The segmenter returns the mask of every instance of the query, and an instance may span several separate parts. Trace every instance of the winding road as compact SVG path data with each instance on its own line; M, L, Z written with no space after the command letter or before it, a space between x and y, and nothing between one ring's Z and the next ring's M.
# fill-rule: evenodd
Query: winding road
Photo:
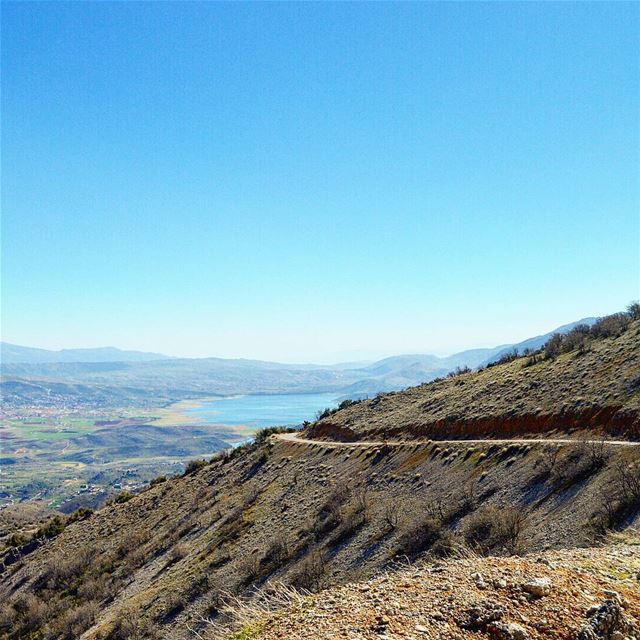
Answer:
M599 439L595 440L565 439L499 439L437 440L399 440L340 442L336 441L316 440L301 437L297 432L275 434L272 438L283 441L327 448L360 448L384 446L402 447L406 446L439 444L448 445L458 445L481 444L487 445L496 444L547 444L570 445L580 444L614 446L619 447L640 446L640 442L636 441L614 440Z

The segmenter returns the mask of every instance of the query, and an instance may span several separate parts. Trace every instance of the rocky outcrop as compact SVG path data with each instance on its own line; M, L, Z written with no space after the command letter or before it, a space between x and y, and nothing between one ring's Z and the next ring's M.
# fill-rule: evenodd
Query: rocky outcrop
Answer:
M619 600L611 599L589 609L587 613L588 620L576 636L576 640L635 640L640 638L638 627L625 613Z
M391 422L380 427L371 429L364 434L346 425L330 419L320 421L310 426L307 432L311 438L315 438L347 442L361 439L403 439L410 438L441 439L512 438L541 437L553 434L557 437L574 434L589 433L591 437L617 438L631 440L640 440L640 413L620 407L595 407L578 412L542 413L492 415L479 418L459 418L453 415L446 418L430 422L415 422L407 424L396 425Z

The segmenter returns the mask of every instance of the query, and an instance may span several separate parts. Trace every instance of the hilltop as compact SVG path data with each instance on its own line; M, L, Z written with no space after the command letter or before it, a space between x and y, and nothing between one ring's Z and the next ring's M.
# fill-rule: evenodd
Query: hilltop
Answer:
M621 636L603 635L598 629L580 638L637 637L631 621L639 612L637 557L631 531L640 524L640 446L633 440L638 401L639 320L625 313L613 329L606 324L582 331L584 340L573 348L574 335L552 340L545 350L433 383L344 407L309 426L302 435L261 432L255 442L190 465L182 477L158 480L137 495L123 494L95 513L80 511L65 519L42 521L6 537L0 595L6 604L0 626L5 638L157 639L202 637L279 638L408 638L573 638L601 615L613 617ZM233 595L257 601L256 588L272 595L281 608L277 614L239 606ZM545 439L497 441L485 437L473 442L463 440L465 422L473 437L504 435L507 426L524 425L516 434L553 435ZM526 426L534 405L553 417L548 430ZM580 389L579 409L591 416L590 422L562 424ZM614 530L628 538L619 548L605 544ZM600 439L605 430L626 441L615 443Z
M563 434L585 430L591 432L640 439L640 320L630 320L622 327L603 329L602 334L577 333L555 352L549 349L518 357L508 352L499 366L489 366L477 372L466 371L396 393L382 394L373 399L355 403L336 413L331 412L310 429L311 436L345 439L434 437L438 438L500 437Z

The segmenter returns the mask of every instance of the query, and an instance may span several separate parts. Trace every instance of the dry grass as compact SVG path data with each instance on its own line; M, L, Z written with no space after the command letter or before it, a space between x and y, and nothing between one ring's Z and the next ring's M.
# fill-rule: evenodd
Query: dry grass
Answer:
M277 611L285 609L303 609L308 605L309 597L309 591L294 588L281 582L270 582L262 588L256 591L250 598L227 594L223 595L221 603L218 610L219 614L217 620L201 617L199 622L205 624L205 629L197 630L189 624L189 631L197 638L204 640L224 640L249 638L265 626L270 617Z
M320 438L325 430L354 438L373 439L388 438L507 437L565 432L569 429L604 430L614 434L640 439L640 319L631 319L620 332L604 332L601 337L591 338L588 351L573 350L549 359L542 358L533 366L527 366L527 358L523 357L476 372L432 382L399 392L387 393L337 412L310 427L309 433Z

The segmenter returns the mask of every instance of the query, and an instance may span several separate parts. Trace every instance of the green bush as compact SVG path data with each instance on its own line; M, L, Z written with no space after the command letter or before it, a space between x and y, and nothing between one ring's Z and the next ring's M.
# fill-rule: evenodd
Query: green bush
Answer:
M271 427L263 428L257 431L255 435L254 440L257 445L260 445L266 442L272 435L282 433L287 433L295 431L295 429L291 427L281 426Z
M337 409L333 408L326 408L323 410L319 410L316 414L316 420L322 420L327 418L337 412Z
M61 516L55 516L37 530L36 537L39 538L46 538L48 539L53 538L62 533L66 526L66 520Z
M204 467L208 464L206 460L202 459L192 460L187 463L185 467L184 476L194 474Z
M68 517L67 521L67 525L79 521L84 520L90 517L94 512L94 510L90 508L81 507L75 511Z
M7 547L18 547L28 542L30 537L20 532L15 532L10 534L6 540L5 543Z

